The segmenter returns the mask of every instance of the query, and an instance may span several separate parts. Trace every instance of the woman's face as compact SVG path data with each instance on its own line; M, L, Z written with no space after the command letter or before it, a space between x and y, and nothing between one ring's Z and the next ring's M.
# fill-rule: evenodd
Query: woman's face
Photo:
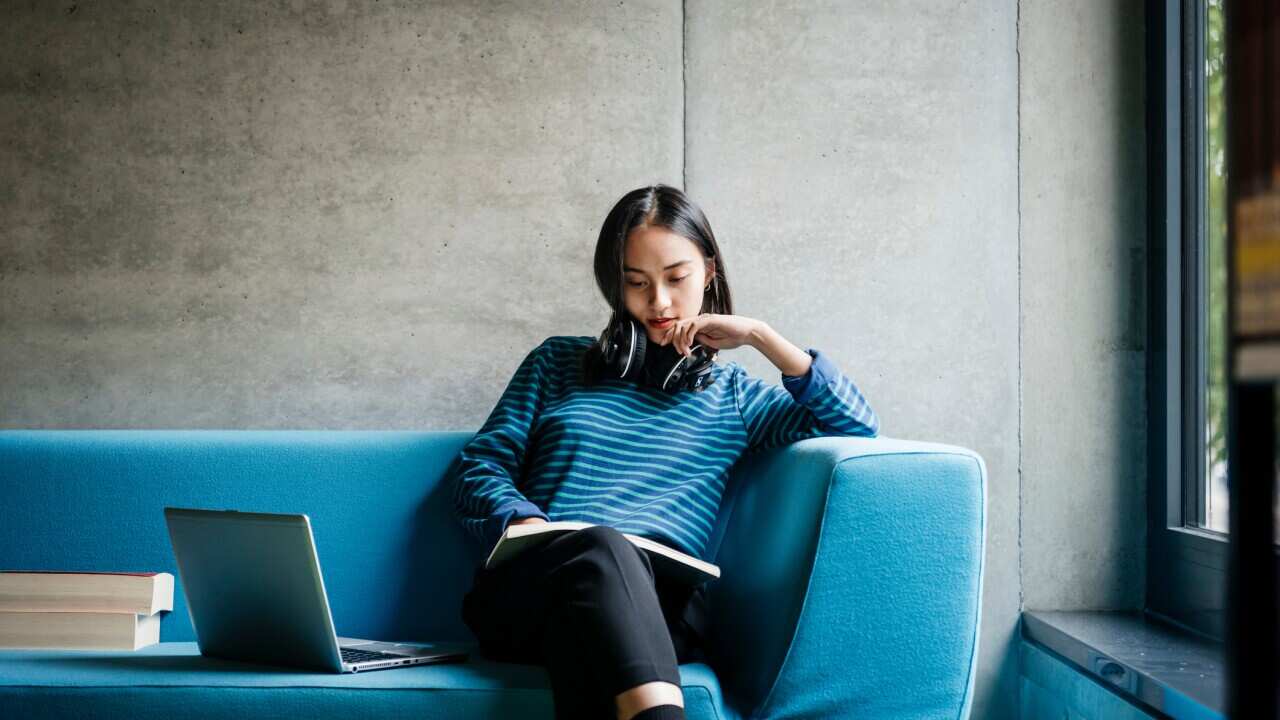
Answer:
M625 243L624 258L624 298L627 311L645 326L650 341L665 344L663 337L674 319L686 319L698 315L703 305L704 287L714 271L714 263L703 256L699 248L690 240L663 228L642 225L632 230ZM668 318L666 323L654 324L658 318Z

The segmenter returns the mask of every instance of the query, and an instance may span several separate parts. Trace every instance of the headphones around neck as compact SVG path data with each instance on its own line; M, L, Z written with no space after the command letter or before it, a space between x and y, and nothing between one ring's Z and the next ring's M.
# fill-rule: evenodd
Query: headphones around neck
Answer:
M649 342L644 327L629 316L619 321L616 312L597 342L608 377L633 381L672 393L684 390L700 391L710 383L712 369L718 351L694 343L687 358L670 345L657 345Z

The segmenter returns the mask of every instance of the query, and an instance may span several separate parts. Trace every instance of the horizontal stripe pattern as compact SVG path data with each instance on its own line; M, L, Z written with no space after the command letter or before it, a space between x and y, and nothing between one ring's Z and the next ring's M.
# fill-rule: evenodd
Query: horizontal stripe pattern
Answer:
M811 368L804 376L782 376L782 388L752 377L736 362L714 365L712 383L700 392L668 393L622 380L606 380L588 389L579 380L579 358L596 338L585 336L551 336L523 359L485 423L462 451L454 474L453 504L461 524L488 552L510 520L527 517L588 522L651 538L700 558L713 528L729 470L742 455L821 435L877 436L879 420L858 388L822 353L810 348Z

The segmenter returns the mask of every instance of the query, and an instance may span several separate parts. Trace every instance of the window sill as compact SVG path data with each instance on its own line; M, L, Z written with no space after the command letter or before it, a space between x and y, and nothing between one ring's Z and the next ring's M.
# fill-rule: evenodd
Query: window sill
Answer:
M1132 702L1173 718L1224 718L1226 680L1222 646L1177 627L1149 618L1140 612L1062 611L1023 611L1021 626L1024 637L1054 652L1075 666L1080 672Z

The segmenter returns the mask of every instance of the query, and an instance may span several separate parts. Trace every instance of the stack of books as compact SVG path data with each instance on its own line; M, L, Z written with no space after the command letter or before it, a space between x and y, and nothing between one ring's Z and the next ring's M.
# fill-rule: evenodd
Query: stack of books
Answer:
M0 648L115 649L134 650L159 642L160 612L173 610L174 577L168 573L38 572L27 571L0 571Z

